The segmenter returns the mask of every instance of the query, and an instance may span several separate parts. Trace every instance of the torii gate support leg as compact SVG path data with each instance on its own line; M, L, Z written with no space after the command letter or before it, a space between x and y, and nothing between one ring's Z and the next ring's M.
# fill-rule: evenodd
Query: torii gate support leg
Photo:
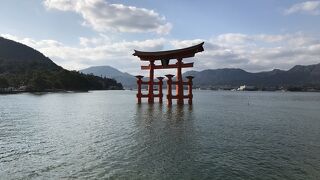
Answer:
M167 103L170 107L172 104L172 77L174 77L174 75L168 74L166 75L164 75L168 78L167 83Z
M159 84L158 88L160 89L158 89L159 95L159 103L162 103L163 101L163 95L162 91L163 85L163 77L157 77L158 81L159 79Z
M142 93L141 90L142 80L143 76L139 75L134 77L138 78L137 79L138 91L137 96L137 100L138 104L141 104Z
M193 84L192 79L195 77L191 76L187 76L188 82L188 104L191 105L192 105L192 100L193 98L192 87Z

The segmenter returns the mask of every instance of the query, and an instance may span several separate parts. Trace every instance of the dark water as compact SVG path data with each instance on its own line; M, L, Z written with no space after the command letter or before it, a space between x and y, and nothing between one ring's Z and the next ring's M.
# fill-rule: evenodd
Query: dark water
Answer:
M292 93L232 92L196 91L193 107L187 105L180 107L175 105L171 108L157 104L151 105L145 104L137 105L135 99L135 91L97 91L88 93L62 93L38 95L25 94L0 96L0 179L59 179L63 178L94 179L233 179L320 179L320 93Z

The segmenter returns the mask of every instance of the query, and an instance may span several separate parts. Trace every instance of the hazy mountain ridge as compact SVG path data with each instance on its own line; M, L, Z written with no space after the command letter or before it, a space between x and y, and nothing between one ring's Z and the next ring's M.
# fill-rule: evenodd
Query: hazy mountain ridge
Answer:
M277 69L270 71L261 72L253 73L245 71L241 69L230 68L220 69L211 69L200 71L189 71L184 73L183 76L187 76L191 75L195 77L194 81L194 85L198 87L228 86L232 86L234 87L244 85L248 85L260 87L276 87L281 86L285 87L294 86L303 86L320 87L320 63L318 64L305 66L297 65L287 71Z
M79 71L86 74L92 74L98 76L110 78L114 79L119 82L126 88L136 88L136 78L132 75L128 73L119 71L119 70L110 66L94 66L87 68Z
M59 70L63 69L63 68L55 64L54 62L44 55L36 50L23 44L7 39L0 37L0 74L9 73L24 73L28 71L39 70L43 69L50 70Z
M32 48L20 43L0 37L0 92L7 91L12 91L12 89L16 90L31 91L46 91L69 90L79 91L107 89L122 89L122 85L111 79L98 77L91 75L87 75L74 71L68 71L57 65L50 59L38 51Z

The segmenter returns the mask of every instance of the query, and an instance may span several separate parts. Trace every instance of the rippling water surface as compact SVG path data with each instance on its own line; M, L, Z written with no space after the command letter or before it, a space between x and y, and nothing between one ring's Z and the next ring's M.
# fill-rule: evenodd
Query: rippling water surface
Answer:
M157 103L153 105L143 104L137 106L134 91L95 91L88 93L57 93L37 95L28 94L8 95L0 95L0 179L54 179L67 178L92 179L96 178L127 179L320 179L320 93L243 92L195 91L194 106L185 105L181 107L174 105L170 108Z

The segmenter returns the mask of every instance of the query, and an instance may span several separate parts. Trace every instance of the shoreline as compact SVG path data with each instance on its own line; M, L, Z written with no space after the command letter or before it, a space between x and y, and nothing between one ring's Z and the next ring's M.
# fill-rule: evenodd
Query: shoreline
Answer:
M0 92L0 95L10 95L28 93L32 94L57 93L88 93L91 91L107 91L122 90L120 89L104 89L102 90L57 90L39 91L14 91ZM221 91L240 92L273 92L290 93L294 92L313 93L320 93L320 90L310 91L292 91L284 90L268 91L258 90L254 91L250 90L239 91L225 90L220 90L202 89L193 89L196 91ZM130 91L137 91L135 90L127 90ZM121 91L125 90L127 89L124 89Z
M87 93L91 91L107 91L112 90L110 91L115 90L123 90L121 89L98 89L96 90L53 90L37 91L27 91L23 90L25 91L20 90L19 92L19 90L7 91L0 91L0 95L5 95L16 94L29 93L33 94L50 93Z

